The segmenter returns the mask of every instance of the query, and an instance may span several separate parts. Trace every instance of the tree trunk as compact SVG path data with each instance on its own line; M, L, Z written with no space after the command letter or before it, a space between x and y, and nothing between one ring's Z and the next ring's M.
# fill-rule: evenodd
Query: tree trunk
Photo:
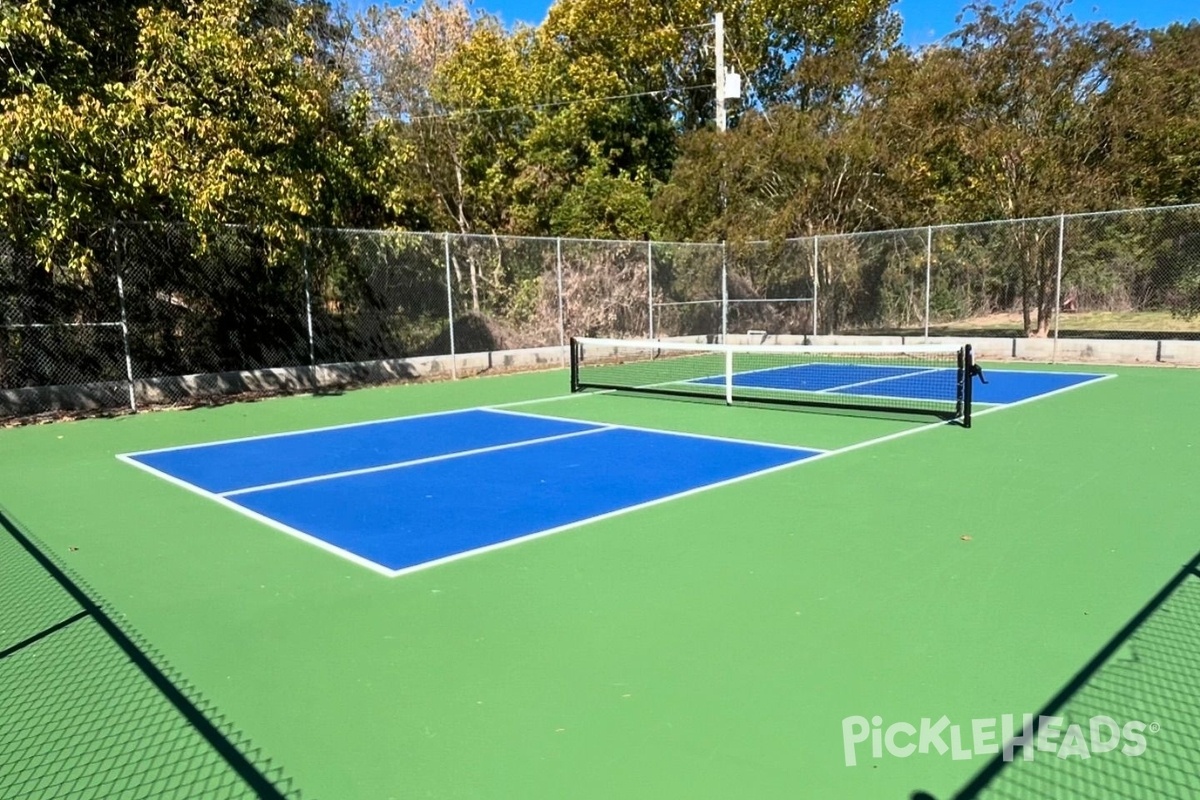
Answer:
M1056 271L1052 266L1055 262L1051 259L1047 250L1050 244L1050 238L1039 236L1039 241L1036 248L1037 266L1036 272L1037 278L1037 327L1036 336L1043 338L1048 337L1052 312L1051 309L1054 295L1053 284Z
M1033 280L1036 267L1033 261L1036 255L1026 241L1025 232L1022 225L1018 229L1017 237L1018 241L1017 251L1019 260L1018 268L1020 277L1019 282L1022 314L1023 336L1031 337L1033 330L1032 307L1033 301Z
M461 234L466 235L470 232L465 210L465 191L462 164L457 148L452 148L452 156L454 163L455 186L454 211ZM468 245L467 264L471 294L471 307L473 312L479 313L479 302L476 260Z

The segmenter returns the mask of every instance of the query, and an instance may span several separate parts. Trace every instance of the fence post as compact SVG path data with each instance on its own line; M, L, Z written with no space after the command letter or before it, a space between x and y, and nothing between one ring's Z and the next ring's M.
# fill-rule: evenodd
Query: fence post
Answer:
M818 334L819 283L819 235L813 235L812 286L812 334L815 338Z
M311 276L309 268L309 241L304 241L302 248L302 267L304 275L304 286L306 310L306 320L309 351L309 366L315 368L315 342L313 324L311 294ZM314 368L312 378L315 384L316 377Z
M117 276L116 274L121 320L121 326L129 401L131 411L136 414L137 410L129 337L123 280L124 259L118 258ZM110 237L112 245L112 251L115 258L118 251L118 245L115 226L110 226Z
M721 246L722 257L721 272L721 286L722 308L721 335L721 344L728 344L728 335L727 331L728 321L728 308L729 304L728 295L727 270L727 243L722 239Z
M444 248L444 255L447 296L449 342L452 379L457 379L457 371L454 330L453 295L451 273L450 234L446 232L443 236Z
M1059 213L1059 232L1057 254L1057 265L1055 295L1054 324L1054 338L1052 348L1052 363L1056 363L1059 334L1059 320L1061 312L1061 297L1063 262L1065 230L1065 214Z
M565 332L565 316L562 263L562 237L556 237L556 268L558 303L559 331L561 358L565 366L567 359Z
M649 338L654 340L654 306L653 283L653 242L647 239L647 272L648 294L648 316Z
M926 247L926 261L924 311L924 336L927 340L929 336L930 316L931 269L932 251L932 226L927 226Z

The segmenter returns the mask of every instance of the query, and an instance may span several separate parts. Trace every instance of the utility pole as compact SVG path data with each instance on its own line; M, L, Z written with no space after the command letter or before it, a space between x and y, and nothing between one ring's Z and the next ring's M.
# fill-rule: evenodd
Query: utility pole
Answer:
M714 22L715 38L716 76L716 123L718 131L725 132L727 126L726 103L726 78L724 48L724 21L722 12L715 12Z
M719 147L720 157L720 174L718 180L718 195L722 220L721 250L722 254L721 269L721 341L723 345L728 343L728 333L727 329L728 311L727 251L726 242L727 223L724 219L726 203L725 158L723 142ZM726 78L724 52L724 24L723 13L718 11L714 16L716 76L715 88L716 102L716 125L719 133L725 133L727 128L726 99ZM731 354L727 354L727 372L731 371ZM732 402L731 394L727 392L726 403Z

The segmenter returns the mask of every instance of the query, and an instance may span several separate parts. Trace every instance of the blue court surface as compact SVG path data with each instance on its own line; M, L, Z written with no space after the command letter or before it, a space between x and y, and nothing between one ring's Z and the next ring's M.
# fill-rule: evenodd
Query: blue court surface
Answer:
M901 366L821 363L786 366L738 373L733 376L734 386L788 392L842 395L867 398L940 401L955 395L956 369ZM972 399L979 404L1010 404L1042 396L1105 377L1101 374L1035 371L997 370L986 372L987 385L975 380ZM723 386L723 374L696 379L689 382Z
M484 408L417 416L123 455L121 459L288 533L382 573L396 575L572 527L663 500L793 465L826 451L573 420ZM734 376L740 385L911 398L944 376L953 387L954 370L923 370L900 367L847 365L844 371L823 366L817 371L798 366ZM1000 406L1037 398L1105 377L1092 373L989 371L987 384L975 383L975 402Z
M470 410L136 454L124 458L202 494L216 498L277 527L390 575L543 534L680 494L794 464L823 451L533 416L495 410Z

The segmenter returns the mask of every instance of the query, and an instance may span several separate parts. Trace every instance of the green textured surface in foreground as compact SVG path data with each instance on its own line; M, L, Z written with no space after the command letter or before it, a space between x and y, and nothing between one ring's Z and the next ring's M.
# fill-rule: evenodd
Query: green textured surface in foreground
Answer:
M905 798L918 789L949 798L988 762L933 754L876 759L860 744L857 767L845 764L841 721L853 715L911 722L947 715L955 723L1039 711L1198 550L1195 492L1200 482L1200 426L1189 414L1200 391L1200 371L1112 368L1118 378L980 417L971 431L943 426L580 527L565 533L394 579L384 578L117 461L116 453L363 420L560 395L566 380L562 371L364 390L337 397L304 397L0 431L0 505L72 569L309 798L728 798ZM833 449L912 429L914 422L594 394L521 407L526 411ZM1140 762L1111 754L1062 767L1052 756L1002 770L990 789L998 797L1039 797L1065 775L1086 795L1192 796L1200 792L1195 729L1185 714L1151 738ZM1076 713L1155 714L1196 703L1197 689L1149 667L1159 656L1184 674L1200 646L1195 585L1186 584L1121 650L1122 678L1075 691ZM0 650L38 626L57 595L32 577L4 596ZM31 780L10 763L0 781Z

